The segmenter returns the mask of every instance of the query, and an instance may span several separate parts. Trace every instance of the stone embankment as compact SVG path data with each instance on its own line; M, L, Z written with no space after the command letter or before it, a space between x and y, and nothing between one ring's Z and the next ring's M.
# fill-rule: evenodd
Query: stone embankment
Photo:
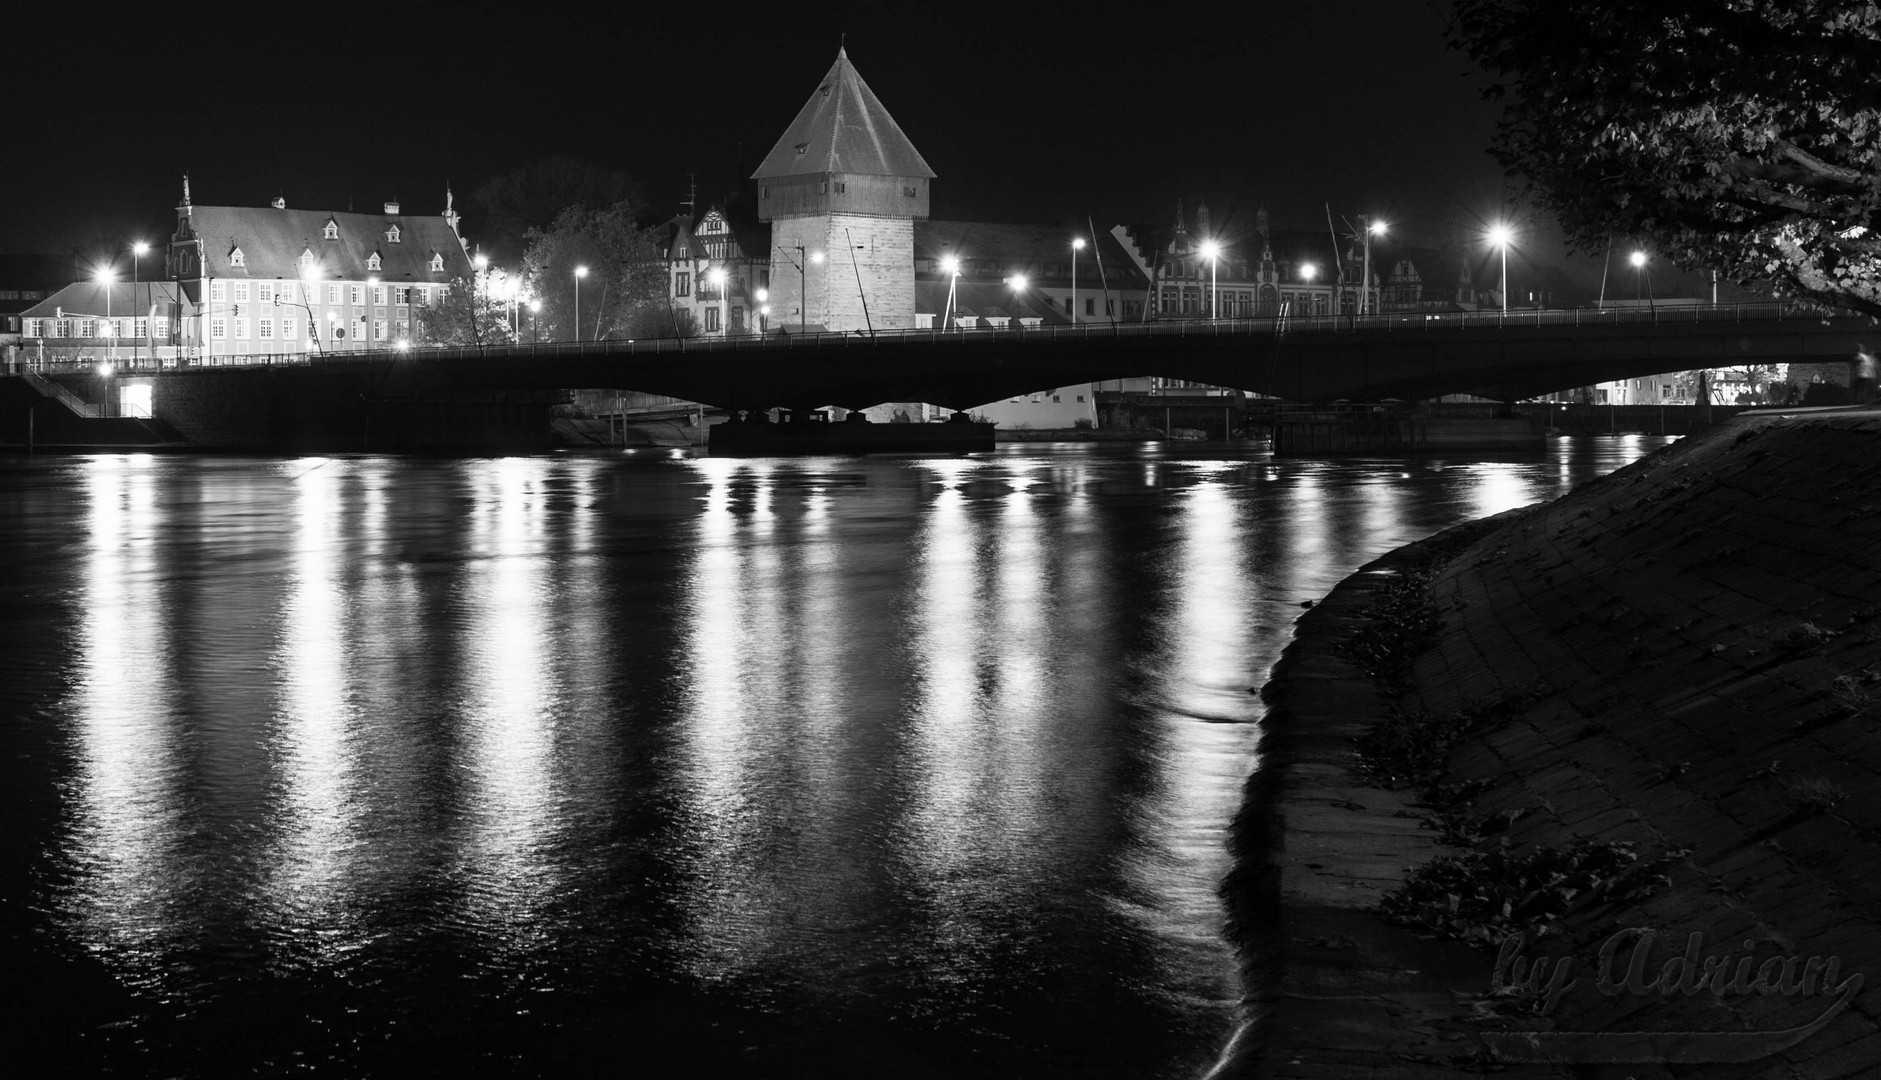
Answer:
M1881 411L1750 413L1544 505L1460 529L1373 562L1306 614L1271 683L1262 765L1236 833L1242 856L1229 890L1259 1024L1234 1062L1246 1076L1418 1078L1486 1067L1507 1076L1839 1078L1881 1074L1881 534ZM1442 785L1389 783L1362 767L1354 740L1382 720L1414 733L1459 730L1474 725L1449 751ZM1409 582L1429 605L1394 679L1378 679L1376 657L1345 647ZM1522 877L1500 912L1485 867L1533 866L1533 854L1594 849L1637 858L1651 873ZM1378 903L1444 857L1453 892L1424 890L1430 925L1477 937L1475 945L1385 921ZM1492 913L1470 922L1470 905L1487 895Z

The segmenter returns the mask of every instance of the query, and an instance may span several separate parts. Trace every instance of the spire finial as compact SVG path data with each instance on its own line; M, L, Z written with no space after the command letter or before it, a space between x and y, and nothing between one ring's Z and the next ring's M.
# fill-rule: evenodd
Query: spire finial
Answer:
M187 173L183 174L182 197L183 205L187 206L191 205L191 200L189 176Z

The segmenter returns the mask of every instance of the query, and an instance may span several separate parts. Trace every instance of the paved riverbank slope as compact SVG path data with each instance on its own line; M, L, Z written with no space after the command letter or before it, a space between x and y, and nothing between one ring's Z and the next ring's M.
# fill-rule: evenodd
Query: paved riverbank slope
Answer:
M1881 412L1746 415L1556 500L1396 552L1361 571L1305 616L1272 682L1263 772L1237 830L1244 858L1231 887L1263 1028L1240 1062L1261 1076L1433 1076L1498 1052L1556 1060L1514 1065L1506 1075L1843 1077L1881 1070L1881 985L1863 992L1851 974L1881 975L1881 416ZM1557 933L1500 954L1385 924L1374 908L1412 866L1466 850L1440 845L1419 792L1373 786L1360 775L1352 739L1395 708L1440 718L1479 709L1500 702L1503 716L1449 755L1453 784L1474 792L1450 824L1481 828L1474 850L1514 855L1583 842L1634 844L1643 862L1673 852L1669 874L1642 900L1576 900ZM1432 557L1448 559L1428 584L1438 623L1404 679L1383 685L1337 651L1395 585L1430 574ZM1538 995L1490 992L1494 979L1520 980L1537 960L1550 981L1568 959L1553 1006L1542 1012Z

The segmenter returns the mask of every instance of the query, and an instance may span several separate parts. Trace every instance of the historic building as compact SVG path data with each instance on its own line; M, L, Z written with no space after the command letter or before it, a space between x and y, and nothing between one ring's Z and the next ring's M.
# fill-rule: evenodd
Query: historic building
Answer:
M170 245L167 276L178 284L180 295L172 324L179 353L187 357L351 351L391 348L415 338L418 317L424 306L438 302L454 280L472 281L474 272L448 190L442 216L405 216L399 203L385 202L382 213L289 209L282 197L266 208L198 206L192 203L186 178Z
M677 336L685 325L708 337L765 332L779 325L769 292L771 268L771 227L750 218L748 203L741 207L737 199L728 199L724 205L710 207L702 214L683 213L657 227L657 241L666 264L668 297ZM793 310L788 321L794 327L800 313Z
M1304 317L1355 313L1359 299L1363 259L1356 245L1341 258L1324 234L1273 232L1265 209L1258 210L1253 233L1217 227L1206 204L1197 207L1193 229L1179 202L1173 224L1166 227L1118 227L1117 232L1153 287L1145 297L1146 317L1158 320L1263 318L1287 315ZM1375 306L1378 275L1374 271L1370 285ZM1210 243L1217 251L1209 258Z
M832 67L752 176L758 188L758 220L771 226L771 322L781 328L814 323L841 331L909 329L915 325L914 221L928 217L930 183L935 174L857 72L841 49Z

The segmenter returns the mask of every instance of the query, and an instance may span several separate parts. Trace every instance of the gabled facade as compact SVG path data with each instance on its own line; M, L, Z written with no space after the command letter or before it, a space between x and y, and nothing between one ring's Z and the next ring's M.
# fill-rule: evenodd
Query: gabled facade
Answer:
M722 336L765 332L777 323L771 301L770 227L748 220L739 221L726 207L713 206L695 219L691 214L676 216L660 228L658 240L667 268L669 302L674 312L686 312L703 336ZM722 290L712 283L715 270L723 270L727 279Z
M771 225L772 323L785 325L820 324L832 330L908 329L914 326L913 222L928 217L930 183L935 174L853 67L841 49L834 64L751 178L758 186L758 219Z
M426 305L436 303L454 279L472 280L474 273L448 190L442 216L408 216L392 201L378 214L289 209L282 197L266 208L200 206L191 203L187 178L168 255L168 276L177 284L178 306L170 320L179 356L194 357L367 351L394 347L415 338L418 315Z

